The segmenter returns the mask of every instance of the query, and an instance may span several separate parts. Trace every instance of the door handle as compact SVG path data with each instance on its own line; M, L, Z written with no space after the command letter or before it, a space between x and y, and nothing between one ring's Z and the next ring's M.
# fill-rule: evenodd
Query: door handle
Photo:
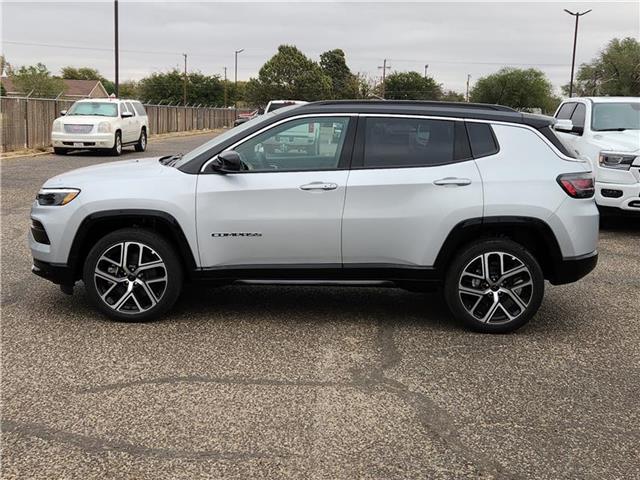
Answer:
M315 190L320 190L324 191L335 190L339 186L335 183L329 183L323 182L317 181L319 182L312 182L308 184L302 185L299 188L306 191Z
M456 186L466 186L471 184L473 182L469 179L465 178L450 177L446 177L435 181L434 180L433 184L439 186L447 186L451 187Z

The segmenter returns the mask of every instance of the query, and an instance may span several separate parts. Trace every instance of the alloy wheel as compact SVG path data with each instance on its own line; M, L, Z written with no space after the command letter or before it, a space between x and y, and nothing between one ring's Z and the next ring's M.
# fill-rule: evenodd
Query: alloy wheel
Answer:
M110 247L102 253L96 264L94 272L94 283L100 299L108 306L115 311L126 314L138 314L148 311L159 303L165 293L168 281L167 268L163 260L157 252L149 246L139 242L121 242Z
M532 273L522 260L511 254L498 251L492 251L478 256L469 262L463 269L458 281L458 293L462 304L468 313L481 322L489 324L505 324L513 321L523 314L531 302L533 295L533 280Z

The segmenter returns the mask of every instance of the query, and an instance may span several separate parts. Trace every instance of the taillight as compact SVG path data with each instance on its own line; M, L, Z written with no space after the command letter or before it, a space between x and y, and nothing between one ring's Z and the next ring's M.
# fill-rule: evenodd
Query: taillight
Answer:
M313 133L314 131L315 124L312 122L308 124L308 133Z
M557 182L570 197L575 198L590 198L594 196L595 189L594 186L594 176L590 173L572 173L568 174L563 174L557 177Z

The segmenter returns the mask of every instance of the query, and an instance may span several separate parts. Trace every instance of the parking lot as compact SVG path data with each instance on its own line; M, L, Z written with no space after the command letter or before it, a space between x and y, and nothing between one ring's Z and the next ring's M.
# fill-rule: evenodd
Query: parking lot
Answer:
M97 314L87 303L80 284L74 296L64 296L56 286L30 273L31 260L26 239L31 201L47 177L78 167L116 159L97 155L46 155L2 160L2 477L40 479L316 478L429 479L497 478L564 479L640 478L640 221L619 220L601 231L598 269L578 283L556 287L549 285L538 316L514 335L473 334L451 320L440 297L394 289L270 286L189 287L166 320L148 324L114 323ZM121 159L186 152L212 135L152 139L146 154L127 150Z

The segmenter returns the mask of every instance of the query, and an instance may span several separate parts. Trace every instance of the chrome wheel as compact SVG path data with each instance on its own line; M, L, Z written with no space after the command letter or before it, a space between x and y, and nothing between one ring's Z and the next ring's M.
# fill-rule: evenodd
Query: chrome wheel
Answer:
M116 143L115 147L116 153L120 154L122 151L122 141L120 135L116 135Z
M115 311L126 314L137 314L148 311L160 302L166 290L168 281L167 269L163 260L157 252L147 245L137 242L121 242L110 247L102 253L97 262L94 272L94 283L100 299L108 306Z
M147 137L145 132L143 131L141 134L140 143L140 147L143 152L146 149Z
M520 259L509 253L494 251L477 256L464 267L458 282L458 294L461 302L466 311L479 321L489 324L502 324L511 322L521 316L529 305L533 297L533 278L530 270Z

